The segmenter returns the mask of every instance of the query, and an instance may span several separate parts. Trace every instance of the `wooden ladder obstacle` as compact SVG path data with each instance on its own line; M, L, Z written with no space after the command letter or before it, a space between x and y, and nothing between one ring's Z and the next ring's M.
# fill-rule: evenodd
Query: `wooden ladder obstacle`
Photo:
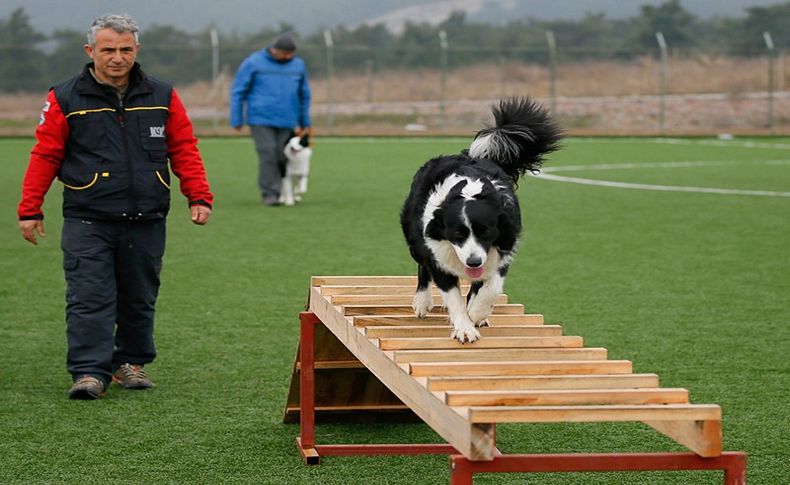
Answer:
M489 320L491 326L480 329L483 338L472 344L462 344L450 338L446 312L438 305L424 319L415 317L410 306L417 278L405 276L312 276L307 311L300 313L300 343L284 421L300 421L300 434L295 443L306 464L319 464L321 456L404 454L450 454L452 485L471 484L475 472L546 472L652 470L723 470L726 485L745 484L746 453L722 451L721 410L718 405L690 404L687 389L659 387L657 374L633 374L630 360L608 360L607 349L584 347L582 337L562 335L562 326L544 324L542 314L525 314L524 305L509 303L506 295L500 295ZM640 453L504 455L495 447L496 423L602 422L606 421L642 421L693 452L689 453ZM444 439L448 444L414 444L324 445L315 443L316 412L340 412L357 417L371 411L379 417L388 413L414 413ZM321 393L316 387L316 370L323 368L340 375L325 381ZM368 374L349 386L342 372L351 368Z

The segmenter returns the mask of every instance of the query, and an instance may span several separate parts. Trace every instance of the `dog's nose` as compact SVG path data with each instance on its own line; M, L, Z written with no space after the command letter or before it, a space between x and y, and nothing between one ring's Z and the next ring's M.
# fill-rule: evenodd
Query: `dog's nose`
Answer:
M476 257L471 257L466 260L466 266L471 268L475 268L481 266L482 262L481 258L474 256Z

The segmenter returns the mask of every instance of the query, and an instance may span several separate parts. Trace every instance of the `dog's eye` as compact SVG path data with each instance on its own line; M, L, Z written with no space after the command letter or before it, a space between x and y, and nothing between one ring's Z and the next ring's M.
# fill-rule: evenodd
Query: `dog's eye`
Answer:
M452 236L454 239L459 240L466 239L467 235L467 230L464 228L458 228L453 231Z

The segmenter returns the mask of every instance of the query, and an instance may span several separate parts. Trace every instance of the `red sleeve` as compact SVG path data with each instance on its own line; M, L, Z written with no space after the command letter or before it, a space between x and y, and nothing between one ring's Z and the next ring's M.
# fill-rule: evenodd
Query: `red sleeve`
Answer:
M189 205L201 204L211 207L213 203L213 195L210 190L203 161L197 146L197 140L193 133L193 128L184 106L174 89L172 93L168 119L165 130L167 138L168 154L173 172L179 179L181 192L189 200Z
M22 184L22 196L18 208L18 216L20 220L31 219L43 219L43 213L41 208L46 194L59 171L64 155L66 143L69 133L69 125L58 103L53 90L50 90L45 104L42 110L40 121L35 133L36 143L32 150L28 166Z

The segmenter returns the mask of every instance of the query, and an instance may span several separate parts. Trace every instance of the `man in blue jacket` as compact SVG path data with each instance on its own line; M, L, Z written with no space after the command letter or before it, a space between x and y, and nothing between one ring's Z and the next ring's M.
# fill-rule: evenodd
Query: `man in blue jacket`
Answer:
M279 205L280 190L286 162L283 148L294 132L299 135L306 130L310 131L310 105L311 93L304 61L295 55L296 46L292 36L286 33L279 36L267 47L252 54L241 63L232 86L230 105L230 126L240 131L245 122L250 126L259 160L259 186L265 205Z

